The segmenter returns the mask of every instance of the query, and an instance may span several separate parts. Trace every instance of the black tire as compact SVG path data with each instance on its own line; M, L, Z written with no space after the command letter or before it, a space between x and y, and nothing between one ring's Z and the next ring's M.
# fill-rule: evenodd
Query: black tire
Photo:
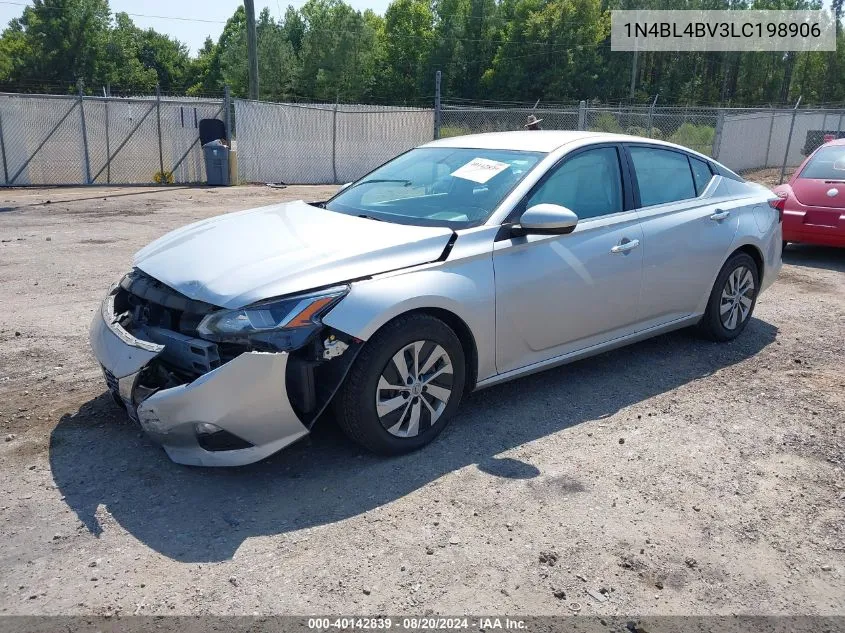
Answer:
M759 273L757 265L753 258L746 253L736 253L728 259L722 268L712 288L705 313L699 324L699 329L704 336L716 341L728 341L737 337L745 328L752 317L757 297L759 293ZM735 327L730 327L730 317L727 324L720 310L723 304L723 292L728 292L728 281L732 274L743 268L750 271L753 281L753 292L743 295L752 301L750 307L744 316L740 305L737 309L737 320Z
M459 405L465 384L465 356L461 343L454 331L437 318L424 314L412 314L395 319L386 325L369 340L355 361L343 385L334 399L333 406L338 423L349 437L372 452L387 455L395 455L414 451L431 442L446 426ZM419 402L418 434L408 437L399 437L388 430L383 423L392 413L379 417L375 400L383 391L391 395L393 390L379 390L379 382L385 372L392 371L393 357L417 341L426 341L427 346L420 353L426 350L433 355L437 345L448 355L452 372L448 387L451 391L438 417L432 422L434 414L431 406L422 406L429 402L440 403L420 385L421 393L414 397L409 387L408 394L412 401L408 406L413 407ZM406 421L400 424L407 424L406 411L400 411L398 415ZM446 365L443 360L434 367ZM398 379L389 384L398 384Z

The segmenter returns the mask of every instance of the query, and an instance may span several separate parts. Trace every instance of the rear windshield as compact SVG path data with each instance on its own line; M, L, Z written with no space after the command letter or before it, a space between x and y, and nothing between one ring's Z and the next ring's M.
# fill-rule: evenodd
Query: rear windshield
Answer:
M810 160L803 170L800 175L802 178L832 180L845 180L845 145L835 145L820 148Z

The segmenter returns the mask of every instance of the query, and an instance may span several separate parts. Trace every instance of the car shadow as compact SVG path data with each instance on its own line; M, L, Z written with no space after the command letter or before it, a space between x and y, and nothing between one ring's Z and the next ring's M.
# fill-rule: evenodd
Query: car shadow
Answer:
M540 475L538 467L508 456L496 457L509 449L580 424L587 424L753 356L774 341L778 329L762 320L752 319L742 337L722 345L697 339L689 330L672 333L565 366L471 394L460 408L454 421L435 442L418 452L390 459L369 454L347 440L331 420L320 420L309 438L255 465L232 469L189 468L174 464L132 424L105 393L84 404L76 414L63 416L50 436L50 460L54 479L66 502L92 534L100 535L100 505L129 533L155 551L176 560L190 562L222 561L231 558L243 541L252 536L276 534L339 521L392 502L450 472L470 465L492 477L527 479ZM573 490L584 488L573 479L566 484Z
M841 248L804 244L789 244L783 252L782 258L784 263L797 266L826 269L832 271L845 272L845 248Z

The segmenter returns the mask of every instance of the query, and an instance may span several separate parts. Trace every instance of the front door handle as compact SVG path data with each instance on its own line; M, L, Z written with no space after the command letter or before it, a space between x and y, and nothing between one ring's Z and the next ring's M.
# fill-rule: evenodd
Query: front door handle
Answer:
M620 243L611 248L610 253L613 254L626 254L639 246L639 239L630 240L625 237Z
M726 210L719 210L717 209L715 213L709 216L711 220L719 222L726 219L730 216L730 211Z

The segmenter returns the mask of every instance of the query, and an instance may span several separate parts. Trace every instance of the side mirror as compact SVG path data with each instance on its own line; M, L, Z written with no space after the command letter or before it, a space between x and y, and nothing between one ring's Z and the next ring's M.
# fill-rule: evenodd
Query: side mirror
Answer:
M541 203L528 208L521 216L519 226L525 234L567 234L573 232L578 222L578 216L571 210L563 206L549 203Z

